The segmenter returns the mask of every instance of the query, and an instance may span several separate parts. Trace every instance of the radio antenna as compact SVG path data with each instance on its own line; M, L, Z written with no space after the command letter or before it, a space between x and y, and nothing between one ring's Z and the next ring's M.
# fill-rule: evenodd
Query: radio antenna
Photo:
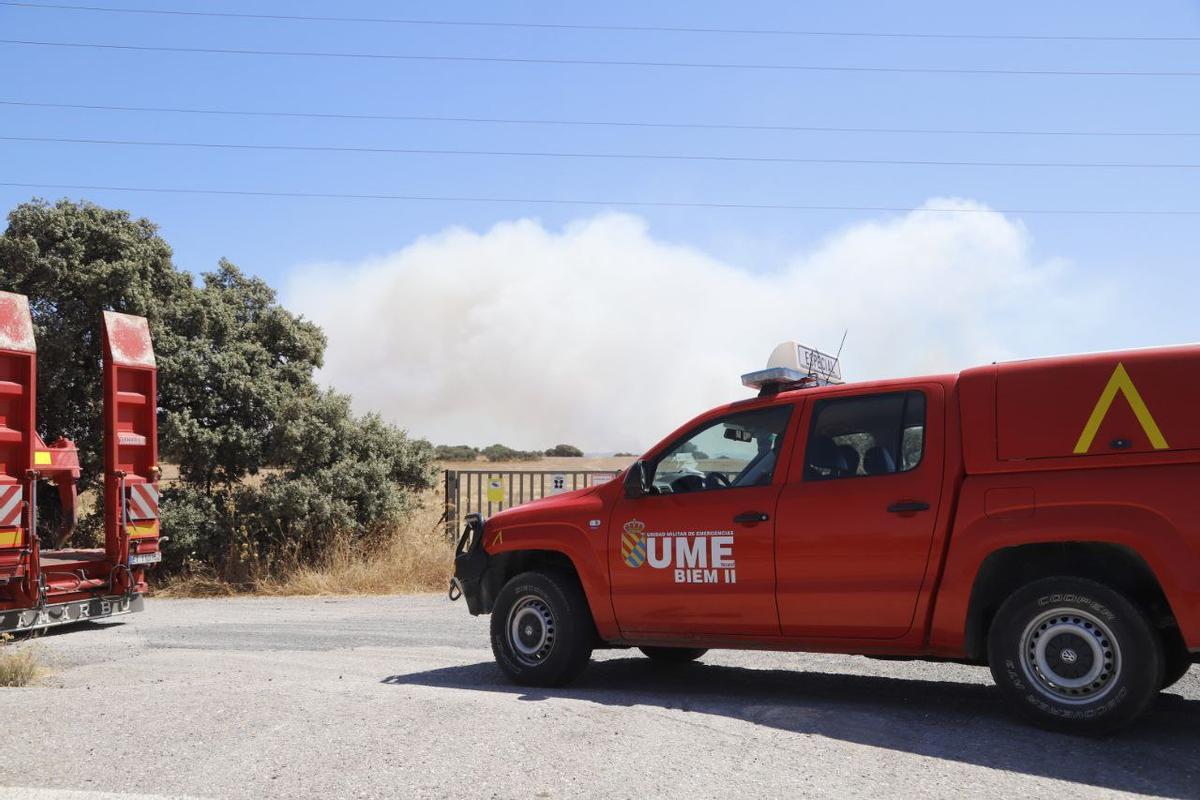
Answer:
M827 382L832 379L833 369L840 365L840 355L844 347L848 333L848 327L844 332L842 339L834 359L833 365L831 365L831 368L826 377Z

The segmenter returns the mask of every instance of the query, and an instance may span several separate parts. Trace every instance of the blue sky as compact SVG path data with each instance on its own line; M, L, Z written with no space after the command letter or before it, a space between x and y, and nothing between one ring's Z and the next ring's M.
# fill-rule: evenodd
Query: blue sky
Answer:
M843 127L1200 132L1200 77L949 75L526 64L421 62L112 51L0 44L0 100L241 110ZM964 198L996 208L1200 209L1200 170L777 164L210 150L0 141L0 181L280 191L917 207L931 198ZM597 31L221 19L0 7L0 38L130 45L612 60L1101 71L1200 71L1200 43L922 39ZM399 121L323 120L57 109L0 105L1 135L305 145L872 159L1200 163L1200 137L1108 137L782 132ZM1200 37L1200 2L820 3L524 3L250 2L223 4L138 0L138 7L422 19L896 32ZM357 265L455 225L482 232L506 220L535 217L550 231L602 209L507 204L276 199L0 188L0 207L8 208L34 195L83 197L158 221L181 267L199 273L223 256L282 287L294 286L306 264ZM1090 349L1194 340L1200 217L1009 216L1029 234L1033 260L1066 259L1074 268L1064 292L1114 287L1113 324L1045 347ZM847 227L897 216L876 212L638 208L655 241L685 245L749 273L771 273Z

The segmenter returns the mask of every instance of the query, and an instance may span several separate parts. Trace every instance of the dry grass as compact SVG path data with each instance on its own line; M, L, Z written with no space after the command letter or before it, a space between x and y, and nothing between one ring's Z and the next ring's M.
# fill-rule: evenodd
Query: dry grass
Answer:
M295 568L284 575L256 581L255 594L271 595L388 594L438 591L446 589L452 570L453 545L447 538L441 520L441 506L437 505L421 510L402 528L396 531L386 543L368 552L358 551L345 541L337 541L331 549L327 562L319 567L303 566Z
M440 493L435 497L431 494L424 507L381 544L365 551L346 539L334 538L324 561L318 565L297 565L277 569L274 573L258 577L239 586L213 575L201 572L174 578L154 593L161 597L223 597L244 594L273 596L359 594L389 594L440 591L446 588L452 569L453 543L448 540L441 520L442 508Z
M173 577L153 589L154 596L170 598L200 598L233 596L239 593L237 587L213 574L205 572L194 572L189 574Z
M34 647L27 644L19 647L9 643L5 640L0 640L0 687L21 687L29 685L39 678L45 670Z

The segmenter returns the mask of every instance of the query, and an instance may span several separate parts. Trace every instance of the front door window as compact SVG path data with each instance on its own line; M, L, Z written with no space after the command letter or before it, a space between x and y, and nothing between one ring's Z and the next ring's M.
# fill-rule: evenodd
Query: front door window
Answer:
M660 457L654 468L652 483L653 491L658 494L677 494L752 486L768 486L772 480L780 446L791 411L790 405L735 414L716 421L691 434Z

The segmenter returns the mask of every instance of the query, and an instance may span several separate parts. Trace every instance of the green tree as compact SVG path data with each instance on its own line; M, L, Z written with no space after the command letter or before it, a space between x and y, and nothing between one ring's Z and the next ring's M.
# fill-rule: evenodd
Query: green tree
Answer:
M164 409L162 430L165 450L178 462L184 479L209 489L215 484L229 485L273 462L267 447L276 417L284 403L316 396L312 372L321 365L325 340L319 328L278 306L275 292L260 279L245 276L232 264L222 259L216 272L203 274L203 283L185 303L175 303L165 316L161 331L154 331L156 351L161 337L166 345L160 364L160 401Z
M319 548L332 530L364 541L394 528L413 510L416 493L431 487L434 449L427 441L411 438L373 413L359 418L352 414L349 396L323 391L315 396L289 398L282 403L269 439L269 461L283 468L267 476L259 488L242 488L237 506L266 538L262 544L285 544L307 560L319 556Z
M544 455L552 457L582 457L584 454L580 448L567 444L559 444L546 450Z
M176 305L194 308L194 295L189 276L173 268L171 250L148 221L131 219L127 212L63 201L53 206L37 201L20 205L9 214L7 231L0 238L0 290L28 294L38 345L38 416L41 430L48 440L64 435L79 444L83 472L81 488L91 488L102 468L101 359L100 312L106 308L149 317L161 360L169 361L176 336L164 336L164 319ZM165 369L162 379L167 383L172 376Z
M487 461L492 462L519 461L533 461L542 459L542 453L533 451L522 451L497 443L484 448L481 452Z
M191 559L221 567L238 547L256 557L281 546L310 556L318 553L320 540L337 532L366 537L396 523L410 509L414 492L432 486L432 447L375 417L352 415L349 398L319 390L312 375L321 364L326 340L318 326L280 307L273 289L224 260L197 285L173 264L171 250L150 221L88 203L34 201L15 207L0 241L0 289L29 295L39 350L39 429L49 439L64 435L80 445L83 490L94 486L102 468L100 312L109 309L148 317L159 367L160 445L163 460L178 464L182 482L163 493L164 527L172 538L166 557L175 567ZM265 470L266 478L249 483L245 479Z
M480 451L476 448L468 445L438 445L435 450L436 458L443 461L476 461Z

